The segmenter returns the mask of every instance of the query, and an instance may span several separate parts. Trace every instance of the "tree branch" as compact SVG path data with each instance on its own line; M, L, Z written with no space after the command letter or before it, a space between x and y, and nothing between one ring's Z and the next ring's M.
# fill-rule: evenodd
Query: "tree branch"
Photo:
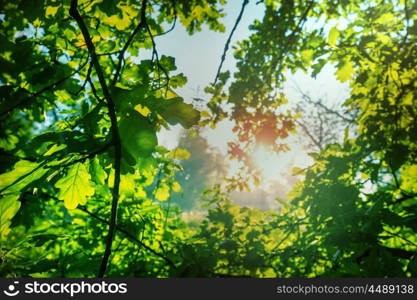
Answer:
M13 158L11 159L24 160L32 162L37 162L37 159L34 157L23 157L5 150L6 149L0 149L0 156L7 156Z
M157 37L165 35L169 33L174 30L174 29L176 25L177 19L176 10L174 11L175 15L174 20L171 27L167 30L161 33L155 35L155 37Z
M78 73L86 66L88 62L88 57L86 61L76 70L67 76L43 88L37 92L24 99L20 101L18 101L6 110L0 112L0 116L6 115L8 113L22 105L30 101L34 98L39 96L45 92L54 88Z
M6 190L31 175L43 167L43 166L49 161L45 160L37 166L32 170L25 174L19 177L11 183L0 190L0 195Z
M170 80L169 75L165 68L161 65L159 58L159 55L156 46L155 40L150 28L147 22L145 20L145 28L146 28L148 33L151 40L152 46L152 61L154 56L156 60L156 64L158 68L159 69L163 72L167 81L167 82L166 86L168 90L169 78ZM160 74L158 69L158 81L161 88L160 81Z
M228 50L230 42L237 27L240 22L244 12L245 8L247 5L249 1L250 0L244 0L242 4L241 9L233 27L228 38L226 42L219 66L215 77L214 84L216 84L219 76L221 72L222 67L226 57L226 54Z
M99 63L95 48L87 28L77 8L78 0L72 0L69 12L77 23L81 31L87 46L89 54L91 55L91 60L97 74L106 102L111 123L112 142L115 149L114 164L115 175L114 176L114 184L112 192L112 199L111 214L105 251L102 260L98 274L98 277L103 277L106 271L109 258L111 254L111 249L114 237L115 230L117 223L117 211L119 196L120 177L121 167L121 160L122 150L120 136L119 136L115 106L108 88L103 72Z
M314 137L310 132L307 127L307 126L302 123L298 121L295 121L296 124L299 125L311 140L319 149L321 152L323 149L323 147L321 143L317 140Z
M296 88L299 94L300 92L302 99L306 101L307 102L320 107L322 108L328 113L335 115L341 119L345 122L349 123L353 123L357 122L355 120L345 116L339 112L330 108L323 104L320 100L316 101L315 101L306 93L296 84Z
M140 246L157 256L161 258L167 262L170 265L175 268L176 267L172 260L166 257L162 254L151 248L137 238L132 234L119 226L116 226L116 230L124 235L129 239ZM109 222L92 212L83 207L78 207L78 209L86 213L97 220L105 224L109 224Z
M295 27L291 32L288 37L287 37L282 50L279 56L274 56L272 60L271 59L271 64L272 68L276 70L277 72L280 71L278 67L278 65L280 69L282 66L282 61L284 58L284 56L290 48L295 43L297 35L302 29L310 11L313 7L316 1L312 0L308 3L308 4L306 9L302 15L300 17Z
M81 88L74 94L77 95L82 91L85 90L86 84L89 82L91 74L93 68L93 64L90 63L87 71L86 78L84 81L83 86L82 84Z
M85 156L71 161L62 165L59 165L60 169L65 168L77 163L84 162L88 159L94 158L97 155L103 153L114 144L110 143L107 143L109 144L106 144L102 147L96 150L86 154ZM46 168L50 168L48 165ZM57 166L53 166L51 167L55 167Z
M145 28L146 24L146 14L147 0L142 0L141 13L141 18L139 23L129 37L127 41L123 47L120 51L118 57L118 62L114 76L112 81L112 85L116 84L119 78L125 53L129 47L137 33L138 33L140 29Z

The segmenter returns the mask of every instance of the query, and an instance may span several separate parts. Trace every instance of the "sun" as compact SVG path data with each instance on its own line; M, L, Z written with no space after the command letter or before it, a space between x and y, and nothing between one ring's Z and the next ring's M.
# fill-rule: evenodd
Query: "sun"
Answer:
M304 150L300 149L299 145L295 144L292 144L289 151L285 152L275 152L264 146L257 146L251 154L251 159L254 165L259 171L261 175L262 186L265 187L274 182L281 181L287 181L288 177L292 175L292 169L295 167L303 167L311 164L311 160L306 154Z
M253 164L259 170L263 180L275 180L279 179L280 175L280 170L282 173L282 160L277 153L272 152L272 151L267 149L267 147L263 146L258 146L254 151L251 156Z
M276 185L277 182L283 183L288 182L292 175L292 170L294 167L305 168L312 165L313 161L301 144L298 136L293 135L284 140L291 150L284 152L276 152L272 150L270 146L260 145L255 146L247 152L251 163L260 173L260 186L255 187L258 189L270 190L271 185ZM224 120L214 129L203 131L203 137L207 139L208 143L218 149L221 154L226 158L228 155L229 149L228 142L234 140L235 136L232 130L234 126L233 122L228 120ZM227 177L233 177L240 172L242 163L234 159L227 159L227 173Z

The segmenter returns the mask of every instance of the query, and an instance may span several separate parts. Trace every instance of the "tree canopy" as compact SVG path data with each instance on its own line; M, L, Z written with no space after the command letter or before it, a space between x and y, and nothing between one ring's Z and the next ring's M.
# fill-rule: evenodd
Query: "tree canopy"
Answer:
M417 275L417 83L417 2L408 0L389 1L379 0L266 0L256 2L264 8L264 17L250 25L251 35L231 49L231 38L249 2L244 0L234 26L226 29L222 22L226 0L64 0L2 0L0 4L0 246L0 274L4 277L92 277L114 276L137 277L226 277L233 276L268 277L408 277ZM334 65L336 79L349 84L350 95L340 108L343 128L342 140L322 139L316 151L310 154L315 163L305 169L286 170L303 176L289 195L290 201L281 201L281 209L264 211L237 205L230 200L229 193L259 183L259 174L249 158L251 151L260 144L275 152L288 151L287 137L301 130L300 111L281 109L288 100L283 88L288 72L304 71L314 77L328 64ZM235 176L209 188L200 196L207 207L207 214L195 223L183 219L178 208L164 204L187 184L184 171L193 166L202 169L201 178L206 177L211 166L199 162L206 141L194 142L200 152L190 159L190 152L180 147L171 150L159 144L157 132L178 125L197 134L200 129L217 126L223 120L233 121L236 140L229 141L229 156L241 163L241 170ZM229 33L215 79L205 90L211 98L202 109L178 94L177 89L185 85L188 79L176 68L175 57L160 55L155 37L170 34L176 26L183 26L190 35L199 35L202 28ZM234 55L237 71L232 74L222 66L227 55ZM192 185L199 185L198 178L193 178Z

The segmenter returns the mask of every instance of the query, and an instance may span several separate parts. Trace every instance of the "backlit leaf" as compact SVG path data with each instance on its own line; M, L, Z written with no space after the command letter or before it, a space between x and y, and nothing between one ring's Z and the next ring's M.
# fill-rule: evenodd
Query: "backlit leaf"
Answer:
M336 76L339 81L344 82L345 82L351 79L354 72L353 65L349 60L342 62L340 67L339 68L335 73Z
M125 148L133 157L137 158L141 156L145 157L150 155L154 150L158 142L156 134L155 129L149 122L149 121L135 110L131 110L127 116L121 119L119 126L119 132L121 140Z
M107 174L101 166L99 161L97 157L94 158L94 159L90 161L89 168L90 173L93 180L94 181L99 184L104 184L107 177Z
M7 192L17 192L30 183L45 174L47 170L43 169L39 163L22 160L17 162L14 166L13 170L6 173L0 175L0 190L6 189Z
M166 184L162 184L155 190L154 194L155 198L160 201L165 201L169 198L170 194L169 192L169 188Z
M185 104L181 98L174 98L163 102L160 106L160 110L158 111L167 122L173 125L180 124L187 129L197 124L200 119L200 113L194 108L192 104Z
M87 197L92 196L95 191L94 187L91 181L91 177L83 163L77 163L72 165L69 169L67 174L58 181L56 182L55 187L59 189L58 198L64 201L64 204L67 209L73 209L80 205L85 205L87 201Z
M191 157L190 152L185 149L179 148L174 148L167 156L167 157L176 159L181 160L187 160Z
M338 27L333 27L329 32L328 42L330 46L334 47L335 46L336 46L337 39L339 38L340 33L337 28Z
M10 232L10 228L9 228L11 221L11 220L15 215L19 209L21 204L18 200L19 199L19 195L9 195L2 197L0 200L0 238L3 239Z

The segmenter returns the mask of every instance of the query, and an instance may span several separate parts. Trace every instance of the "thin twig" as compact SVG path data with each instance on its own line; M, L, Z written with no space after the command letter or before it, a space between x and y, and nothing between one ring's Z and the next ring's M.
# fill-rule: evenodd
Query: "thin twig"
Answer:
M147 0L142 0L141 13L140 21L129 37L127 41L123 47L120 51L118 57L118 62L114 76L112 81L112 85L116 84L119 78L125 53L129 47L137 33L141 30L139 29L145 28L146 22L146 14Z
M323 149L323 147L320 141L316 140L315 138L310 132L306 125L296 120L295 123L300 126L303 130L308 136L311 140L319 149L321 152Z
M73 76L77 74L86 66L88 62L88 57L87 60L76 70L67 76L43 88L37 92L22 100L15 103L10 107L7 110L0 112L0 116L2 116L10 112L16 108L22 105L36 97L39 96L45 92L54 88Z
M11 183L0 190L0 194L9 188L18 183L24 179L31 175L43 167L48 161L46 160L44 161L34 168L34 169L23 175L18 178Z
M90 63L90 64L87 71L86 77L83 84L79 90L74 94L77 95L82 91L85 90L86 84L89 82L91 74L93 68L93 64Z
M244 0L242 4L240 12L231 31L229 36L226 42L223 53L221 59L220 64L218 68L214 82L215 85L221 72L222 67L225 60L226 56L231 40L236 29L241 20L242 17L246 6L248 4L249 0Z
M166 257L162 254L151 248L137 238L132 234L119 226L116 226L116 230L121 233L123 234L132 241L157 256L163 259L170 265L175 268L175 265L172 260ZM110 225L108 221L104 219L83 207L78 206L78 209L86 213L92 217L105 224L106 224Z
M170 28L171 29L166 30L166 31L156 35L154 36L156 37L168 34L169 32L173 31L176 25L177 19L178 18L177 14L176 5L176 1L174 0L172 0L174 15L174 19L173 23Z
M78 159L76 159L62 165L59 165L59 168L65 168L77 163L83 162L87 160L88 159L94 158L95 156L104 152L113 145L111 144L113 143L108 143L102 147L85 155L85 156ZM46 168L50 168L55 167L57 166L50 166L52 167L47 166Z
M309 95L302 91L302 90L298 85L298 84L294 82L297 90L301 95L302 99L306 101L307 102L320 107L322 108L328 113L335 115L341 119L345 122L350 123L354 123L357 121L355 120L345 116L339 112L330 108L325 105L320 101L314 101Z
M158 54L155 41L153 35L149 26L147 22L145 22L145 26L150 37L153 49L152 50L152 61L154 56L156 61L156 62L158 69L158 70L162 70L163 74L164 73L167 84L163 85L166 87L166 91L168 91L168 86L170 78L168 73L165 68L161 65L159 58L159 54ZM160 76L158 71L158 79L160 87L158 88L162 88L161 84L160 83Z

